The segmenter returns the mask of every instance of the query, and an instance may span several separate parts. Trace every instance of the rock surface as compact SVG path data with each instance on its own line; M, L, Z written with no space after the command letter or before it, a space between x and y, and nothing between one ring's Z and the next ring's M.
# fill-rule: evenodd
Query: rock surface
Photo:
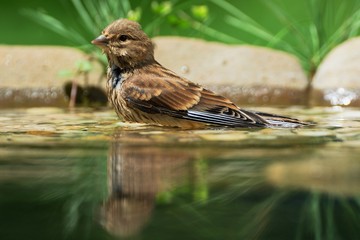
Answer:
M236 103L244 105L264 105L268 104L285 105L296 105L304 103L304 90L307 84L306 76L296 58L286 53L265 48L250 46L234 46L194 39L175 37L159 37L154 39L155 46L155 57L161 64L188 79L203 85L209 89L230 98ZM0 107L54 106L66 106L67 102L64 92L64 85L71 79L58 76L61 70L75 70L76 62L82 59L87 59L86 55L76 49L67 47L49 46L0 46ZM98 64L89 76L88 84L104 88L105 81L98 82L103 70ZM83 76L79 76L76 80L79 84L84 82Z
M360 94L360 36L349 40L341 44L332 50L326 57L319 67L317 72L314 77L313 82L312 101L312 105L327 105L360 106L360 100L359 98Z

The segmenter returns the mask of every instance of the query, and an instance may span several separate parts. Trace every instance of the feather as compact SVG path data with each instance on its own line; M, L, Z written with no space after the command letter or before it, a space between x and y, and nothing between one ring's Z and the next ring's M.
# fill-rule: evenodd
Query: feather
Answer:
M126 97L130 107L147 113L156 114L160 113L170 115L173 117L183 119L217 125L230 126L234 127L255 126L261 127L267 124L266 120L255 114L247 111L241 110L233 103L229 100L185 79L178 77L174 78L173 74L169 74L169 70L165 69L159 64L154 64L142 70L139 70L139 74L134 75L124 82L122 88L122 95ZM146 81L146 88L143 82Z

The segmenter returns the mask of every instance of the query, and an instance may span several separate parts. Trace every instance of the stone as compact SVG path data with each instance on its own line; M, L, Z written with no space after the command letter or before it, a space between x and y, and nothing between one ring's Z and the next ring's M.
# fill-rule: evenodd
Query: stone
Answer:
M311 105L325 105L356 106L360 106L360 60L360 36L346 41L336 47L328 54L320 65L313 79L312 87L311 100Z
M76 65L78 61L90 59L88 56L76 48L53 46L0 46L0 108L9 107L52 106L67 106L67 101L65 95L64 88L66 83L74 79L79 84L84 84L84 75L72 77L63 77L58 74L62 71L76 71ZM93 66L94 70L88 75L87 84L104 88L106 81L98 81L101 77L102 71L100 64L93 62Z
M228 97L238 104L257 104L296 105L305 103L305 91L308 82L305 74L297 59L293 56L287 53L267 48L245 45L229 45L195 39L176 37L158 37L153 39L155 46L155 57L159 63L175 72L183 77L200 84L218 93Z

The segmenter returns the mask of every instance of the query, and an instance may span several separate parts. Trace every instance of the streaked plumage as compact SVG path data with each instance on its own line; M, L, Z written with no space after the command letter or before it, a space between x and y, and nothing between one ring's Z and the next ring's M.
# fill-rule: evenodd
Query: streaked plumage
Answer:
M109 99L112 103L118 115L127 121L148 123L187 128L194 128L212 125L234 127L295 127L305 125L298 120L286 117L241 109L228 99L204 88L199 85L177 75L173 72L165 68L154 59L154 48L152 42L142 30L138 23L125 19L119 19L104 29L101 35L91 42L102 48L107 57L109 63L107 89Z

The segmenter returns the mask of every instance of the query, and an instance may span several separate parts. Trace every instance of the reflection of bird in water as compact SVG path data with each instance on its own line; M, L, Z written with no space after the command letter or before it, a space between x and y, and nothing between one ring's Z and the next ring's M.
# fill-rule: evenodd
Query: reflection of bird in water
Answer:
M112 195L106 202L102 207L101 212L101 223L106 229L110 233L117 236L132 236L139 232L147 222L151 215L155 199L155 196L147 195L135 197L133 196L121 196Z
M283 162L276 162L268 165L265 172L268 181L273 185L280 188L299 189L303 189L320 193L325 193L331 195L345 197L358 196L360 189L360 164L355 153L353 158L344 159L344 152L339 152L337 151L333 153L330 159L327 151L326 156L328 157L321 156L324 152L319 152L317 157L299 161ZM339 164L339 159L341 159L341 164ZM326 159L326 164L324 163L324 159Z
M101 224L111 233L118 236L133 236L141 230L149 219L151 215L157 193L167 190L181 181L187 173L185 166L191 156L186 152L169 148L153 147L126 146L114 141L111 146L108 161L108 181L109 197L103 205L101 209Z

